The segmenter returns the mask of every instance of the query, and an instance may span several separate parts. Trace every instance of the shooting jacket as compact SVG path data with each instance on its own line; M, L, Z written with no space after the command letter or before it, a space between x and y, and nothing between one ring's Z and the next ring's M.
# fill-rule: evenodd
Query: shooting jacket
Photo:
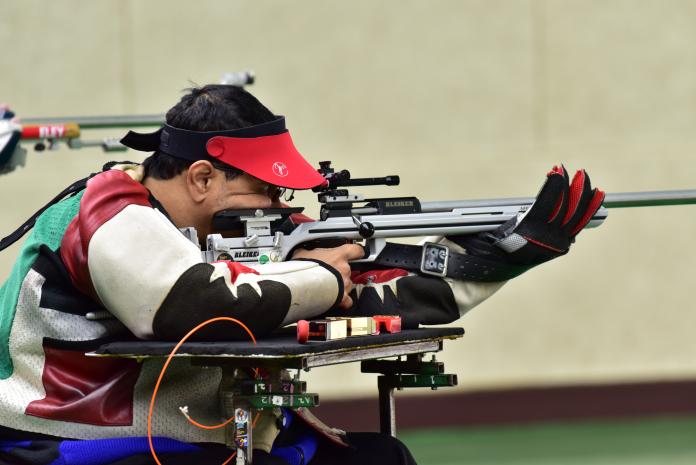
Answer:
M244 322L258 338L283 325L328 313L343 296L341 276L323 263L302 260L250 266L224 261L209 264L202 262L199 248L185 237L168 218L166 212L143 185L140 166L119 166L92 177L84 190L50 207L39 217L9 277L0 290L0 427L67 438L87 439L146 435L149 400L164 360L138 360L85 357L86 353L109 340L131 338L178 340L198 323L217 316L232 316ZM503 283L470 283L416 275L400 270L355 272L354 309L344 315L401 314L405 327L451 322L497 290ZM152 426L154 434L189 442L224 442L224 429L207 431L187 423L178 408L185 405L200 424L219 423L218 389L221 376L219 368L192 367L188 360L173 359L159 393ZM242 329L227 322L201 330L194 339L248 339Z

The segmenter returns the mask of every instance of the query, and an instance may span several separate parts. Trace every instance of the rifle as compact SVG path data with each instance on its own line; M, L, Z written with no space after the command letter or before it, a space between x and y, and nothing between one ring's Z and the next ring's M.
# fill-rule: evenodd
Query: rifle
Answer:
M23 153L18 160L10 160L12 154L4 154L5 148L10 142L12 133L20 133L20 141L32 143L35 151L40 152L46 150L58 150L61 143L65 143L69 149L78 149L88 147L99 147L105 152L122 152L128 149L119 142L120 137L106 137L99 139L81 139L82 132L86 130L119 129L125 128L154 127L162 126L165 122L165 114L138 115L50 117L25 118L20 121L7 118L6 112L14 116L5 105L0 105L0 174L11 172L17 166L24 166ZM255 75L253 71L224 72L220 84L242 87L253 84L255 80Z
M106 137L99 139L86 140L81 138L83 130L119 128L130 128L152 126L161 126L165 120L164 115L66 117L44 118L27 118L20 121L1 118L3 111L0 107L0 175L9 173L25 165L26 151L23 147L15 147L17 135L21 143L33 143L33 149L38 152L46 150L58 150L62 142L70 149L78 149L88 147L100 147L105 153L126 151L127 147L123 146L119 141L120 137Z
M319 170L328 182L325 186L315 189L321 206L320 221L293 225L290 216L303 212L302 208L224 211L215 216L214 225L216 230L241 232L241 237L225 237L221 234L212 234L206 238L203 257L207 262L224 259L246 262L281 261L287 259L297 247L309 248L334 246L351 241L364 241L368 255L358 262L379 262L387 244L385 239L400 237L423 237L429 235L460 235L491 231L517 215L524 213L533 204L534 198L515 198L430 202L422 202L415 197L382 198L366 199L362 196L350 194L346 187L386 185L399 185L400 179L395 175L378 178L352 178L347 170L335 171L328 162L321 162ZM116 139L106 138L96 141L80 140L82 130L160 126L164 123L164 115L49 118L27 118L20 127L22 140L36 141L35 150L56 149L59 141L65 141L70 149L100 145L106 152L127 150ZM603 204L586 227L597 227L607 218L609 208L617 208L692 204L696 203L696 190L646 192L607 194ZM6 119L0 121L0 150L8 140L3 128L16 133L19 123ZM246 72L228 76L232 85L253 84L253 74ZM14 167L11 161L0 160L0 173L11 171ZM196 231L186 227L184 233L198 246Z
M530 197L455 201L421 202L417 197L394 197L365 199L362 195L350 194L346 188L355 186L398 185L401 180L396 175L374 178L351 178L350 172L344 170L337 172L331 168L331 161L320 162L319 172L327 179L327 185L314 189L321 205L319 221L301 223L294 227L290 217L302 212L303 208L250 209L222 211L215 216L213 224L215 230L243 232L241 237L226 237L221 233L210 234L205 240L204 261L228 260L263 263L285 261L298 247L307 248L334 246L354 241L364 241L367 252L366 257L353 263L384 263L383 253L387 244L386 239L401 237L422 237L430 235L451 236L491 231L517 215L524 213L536 199ZM603 204L586 227L598 227L608 217L608 208L696 204L696 190L663 191L607 194ZM420 269L423 273L444 276L443 271L434 271L425 264L425 247ZM194 231L190 228L184 233L194 242L199 243Z
M120 152L128 149L119 142L120 137L105 137L101 139L87 140L81 139L82 131L86 130L120 128L131 128L161 126L165 121L164 115L126 115L122 116L92 116L70 117L40 118L31 118L23 119L21 125L21 141L30 141L35 142L34 147L35 151L52 150L58 150L60 142L65 142L70 149L77 149L87 147L101 147L104 152Z

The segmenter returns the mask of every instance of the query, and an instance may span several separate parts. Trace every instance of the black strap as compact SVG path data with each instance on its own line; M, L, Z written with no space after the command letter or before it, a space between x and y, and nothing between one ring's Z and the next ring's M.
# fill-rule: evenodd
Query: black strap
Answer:
M163 128L159 128L157 131L150 133L141 133L130 131L119 141L125 146L138 151L148 151L153 152L159 149L160 140Z
M76 181L61 192L41 208L28 219L18 228L14 232L0 240L0 252L16 242L30 230L34 227L37 219L45 210L67 197L84 189L88 180L99 173L92 173L87 177ZM103 165L102 172L110 170L114 165L121 164L131 164L134 162L124 161L111 161Z
M5 249L17 241L32 228L33 228L37 219L44 211L64 198L85 188L88 177L79 180L70 185L35 213L18 228L14 232L0 240L0 251Z
M441 244L429 244L425 245L426 252L446 249L446 261L445 273L428 272L428 265L424 257L424 246L391 243L387 243L385 247L373 263L381 266L404 269L421 273L464 280L482 282L498 282L511 279L527 271L530 267L504 263L476 256L458 253Z

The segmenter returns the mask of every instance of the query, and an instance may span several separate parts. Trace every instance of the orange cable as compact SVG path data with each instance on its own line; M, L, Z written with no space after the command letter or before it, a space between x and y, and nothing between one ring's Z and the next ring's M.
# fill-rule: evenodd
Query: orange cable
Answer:
M165 373L173 357L177 352L182 344L198 330L214 322L221 321L229 321L240 325L249 335L254 344L256 344L256 340L253 334L245 324L235 318L229 317L216 317L202 322L191 330L177 343L168 356L156 382L149 407L147 422L147 432L149 447L152 455L157 465L162 465L155 451L152 439L151 423L154 406L158 390ZM236 451L222 464L225 465L236 455ZM212 428L201 425L205 429L214 429L218 427L217 425ZM258 417L258 412L255 421Z

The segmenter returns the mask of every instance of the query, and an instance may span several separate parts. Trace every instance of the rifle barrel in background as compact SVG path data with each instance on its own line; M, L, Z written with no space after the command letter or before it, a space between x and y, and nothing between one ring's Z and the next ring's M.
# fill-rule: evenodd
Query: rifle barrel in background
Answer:
M39 125L52 124L75 123L82 129L130 128L162 126L165 122L165 115L161 114L151 114L149 115L131 115L97 116L61 117L50 117L22 118L21 123L24 125ZM224 73L220 82L221 84L242 87L253 84L256 78L255 73L251 70L237 71Z
M153 114L149 115L124 115L102 116L55 117L21 118L21 125L44 125L70 123L75 123L82 129L97 129L120 128L150 127L164 125L165 117L163 114Z

